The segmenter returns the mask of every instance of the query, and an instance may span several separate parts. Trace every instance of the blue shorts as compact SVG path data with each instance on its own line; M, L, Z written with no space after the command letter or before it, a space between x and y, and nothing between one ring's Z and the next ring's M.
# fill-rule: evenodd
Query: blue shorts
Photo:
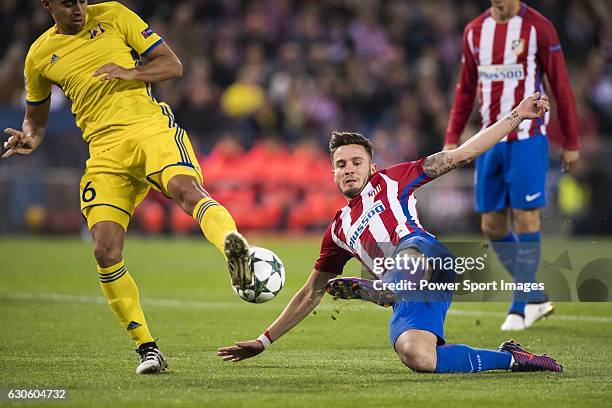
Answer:
M452 292L443 292L440 300L430 301L425 300L415 301L398 301L393 306L393 314L390 320L390 338L393 348L398 337L404 332L411 329L415 329L428 331L436 335L438 339L438 345L444 345L444 321L452 300ZM442 245L436 238L424 233L413 233L403 239L395 252L411 247L415 247L427 257L443 257L452 256L447 248ZM454 271L439 271L433 270L431 281L447 281L454 282L455 276Z
M500 142L476 159L475 189L476 199L476 211L481 212L499 211L506 208L531 209L542 207L546 205L545 189L548 166L548 142L546 136L537 135L527 139L510 142Z

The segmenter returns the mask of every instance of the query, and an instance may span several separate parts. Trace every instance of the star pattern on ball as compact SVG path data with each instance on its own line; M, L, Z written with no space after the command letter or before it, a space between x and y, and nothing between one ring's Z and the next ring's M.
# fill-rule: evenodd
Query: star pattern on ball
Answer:
M276 257L272 257L274 258L270 261L265 261L272 267L275 272L279 272L282 268L283 266L282 264Z

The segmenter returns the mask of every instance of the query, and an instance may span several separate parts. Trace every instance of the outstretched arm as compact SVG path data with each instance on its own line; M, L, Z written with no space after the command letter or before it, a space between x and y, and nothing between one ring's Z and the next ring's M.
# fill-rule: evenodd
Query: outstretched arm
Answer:
M159 82L174 78L181 77L183 73L182 65L179 59L169 47L165 43L161 43L145 56L151 61L146 64L132 68L125 68L113 63L106 64L99 68L92 76L99 77L102 81L114 79L131 80L141 80L147 82Z
M325 286L329 280L337 276L336 274L313 270L308 280L305 284L297 293L285 308L278 318L269 326L265 333L267 339L236 342L234 346L223 347L218 349L218 356L227 361L237 362L257 355L264 351L267 346L264 343L275 341L299 323L317 307L325 293Z
M4 133L10 136L3 146L6 151L1 158L7 158L15 154L29 155L33 151L41 144L45 134L50 104L50 97L45 103L38 105L27 105L24 119L21 131L11 128L4 129Z
M548 97L544 96L540 99L540 94L538 92L523 100L519 105L503 118L494 124L478 133L459 147L454 149L440 152L427 157L423 163L423 168L425 172L429 177L434 178L438 177L458 167L460 167L472 161L492 147L504 137L518 127L523 120L539 118L550 109Z

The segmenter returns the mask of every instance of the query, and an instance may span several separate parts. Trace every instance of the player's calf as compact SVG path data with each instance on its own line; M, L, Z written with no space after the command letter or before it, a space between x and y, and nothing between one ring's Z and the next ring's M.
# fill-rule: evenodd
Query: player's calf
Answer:
M435 362L436 356L435 351L429 350L425 348L416 346L409 343L402 343L396 351L403 364L415 372L433 372L436 366Z

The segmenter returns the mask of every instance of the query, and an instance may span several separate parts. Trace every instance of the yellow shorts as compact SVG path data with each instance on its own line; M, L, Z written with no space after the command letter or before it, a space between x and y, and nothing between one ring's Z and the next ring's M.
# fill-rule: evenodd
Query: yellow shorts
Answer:
M170 179L177 174L195 176L202 184L202 174L192 147L184 130L175 125L168 128L160 128L158 132L146 138L134 138L133 133L127 134L122 142L92 155L86 164L86 169L80 183L81 210L90 230L95 223L102 221L115 221L126 230L135 209L146 196L151 186L169 197L167 186Z

